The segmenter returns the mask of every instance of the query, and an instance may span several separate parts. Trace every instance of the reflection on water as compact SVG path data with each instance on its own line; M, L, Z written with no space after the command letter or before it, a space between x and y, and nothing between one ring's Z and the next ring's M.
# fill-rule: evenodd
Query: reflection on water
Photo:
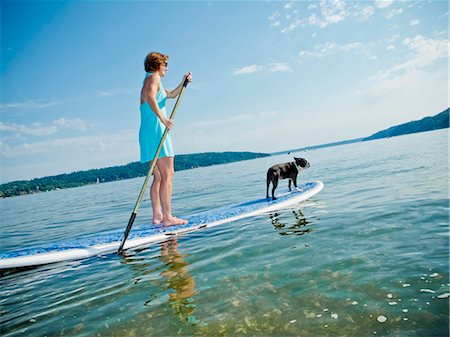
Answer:
M308 220L304 215L300 209L296 210L293 210L292 213L294 215L293 219L291 218L282 218L279 212L274 212L269 214L270 219L273 226L278 231L279 235L285 236L292 235L300 236L313 231L313 229L306 226L313 225L312 221Z
M322 179L327 188L308 202L264 216L257 216L183 236L164 243L129 252L122 258L115 254L27 270L0 277L0 336L95 336L99 337L224 336L400 336L404 337L449 336L449 198L445 183L448 179L448 137L445 131L347 145L310 151L315 168L304 173L304 180ZM26 216L18 217L13 211L4 221L2 240L13 247L21 240L38 243L69 238L76 233L103 231L129 218L126 200L142 184L141 179L1 200L10 209L21 209ZM236 197L249 200L260 197L261 168L268 167L275 158L268 158L179 172L174 205L189 205L181 212L190 214L236 203ZM217 189L217 177L230 177L225 187ZM85 196L97 190L94 207ZM54 228L52 221L59 216L67 221ZM207 191L193 196L188 193L193 189ZM143 213L151 211L149 204Z
M183 321L186 321L194 324L198 323L194 315L196 308L193 297L196 293L195 286L195 279L188 273L187 268L189 264L184 259L186 255L181 254L178 250L179 244L177 238L171 238L161 244L161 255L160 259L166 267L160 274L165 280L165 286L166 290L174 290L169 295L169 303L173 310L175 315Z

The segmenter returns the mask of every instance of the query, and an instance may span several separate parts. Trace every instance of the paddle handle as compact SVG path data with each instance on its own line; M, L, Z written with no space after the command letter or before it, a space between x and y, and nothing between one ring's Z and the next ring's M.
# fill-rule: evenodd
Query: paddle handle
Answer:
M130 218L117 253L120 254L123 252L123 248L131 230L133 224L138 212L141 203L148 185L150 178L154 171L156 164L158 158L162 148L165 140L169 131L166 127L159 144L156 152L152 161L151 160L151 165L147 175L145 179L138 198ZM185 78L181 90L171 114L169 119L173 120L175 116L180 102L186 88L189 82L187 78Z

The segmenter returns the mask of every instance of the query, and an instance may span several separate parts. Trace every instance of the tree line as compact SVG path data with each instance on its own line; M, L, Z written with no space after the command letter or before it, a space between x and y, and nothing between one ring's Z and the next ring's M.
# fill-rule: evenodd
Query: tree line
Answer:
M149 167L148 163L133 162L126 165L68 173L29 180L15 181L0 185L0 196L1 198L54 190L81 186L90 184L101 183L134 178L147 175ZM258 158L271 155L264 153L242 152L208 152L206 153L176 155L174 159L175 171L179 171L196 168Z

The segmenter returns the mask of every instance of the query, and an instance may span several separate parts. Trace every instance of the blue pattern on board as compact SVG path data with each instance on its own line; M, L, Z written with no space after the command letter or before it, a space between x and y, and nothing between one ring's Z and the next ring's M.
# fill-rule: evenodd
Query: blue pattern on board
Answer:
M163 233L168 234L177 230L210 223L243 214L252 212L284 201L299 194L303 194L315 188L319 184L316 182L309 182L297 185L301 192L295 190L279 197L275 200L263 198L243 203L237 205L224 207L196 214L186 218L189 222L185 225L167 228L161 225L153 225L148 227L144 225L131 231L129 239L133 239ZM65 242L59 242L10 252L0 253L0 259L28 256L71 249L84 248L121 241L123 234L123 230L115 231L92 235L77 239Z

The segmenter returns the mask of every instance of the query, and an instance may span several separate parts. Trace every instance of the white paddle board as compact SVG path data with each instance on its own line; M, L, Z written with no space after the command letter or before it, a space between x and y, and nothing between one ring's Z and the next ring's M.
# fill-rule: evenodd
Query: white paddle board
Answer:
M181 226L166 227L159 225L146 226L131 231L129 238L124 245L124 249L136 248L156 242L164 241L168 237L215 226L270 212L295 205L313 196L321 191L324 186L322 182L317 181L300 184L297 189L279 196L276 200L264 198L236 205L213 210L188 217L189 223ZM117 251L121 242L123 231L117 231L82 238L71 241L56 243L20 250L0 253L0 269L27 267L85 258L112 253Z

